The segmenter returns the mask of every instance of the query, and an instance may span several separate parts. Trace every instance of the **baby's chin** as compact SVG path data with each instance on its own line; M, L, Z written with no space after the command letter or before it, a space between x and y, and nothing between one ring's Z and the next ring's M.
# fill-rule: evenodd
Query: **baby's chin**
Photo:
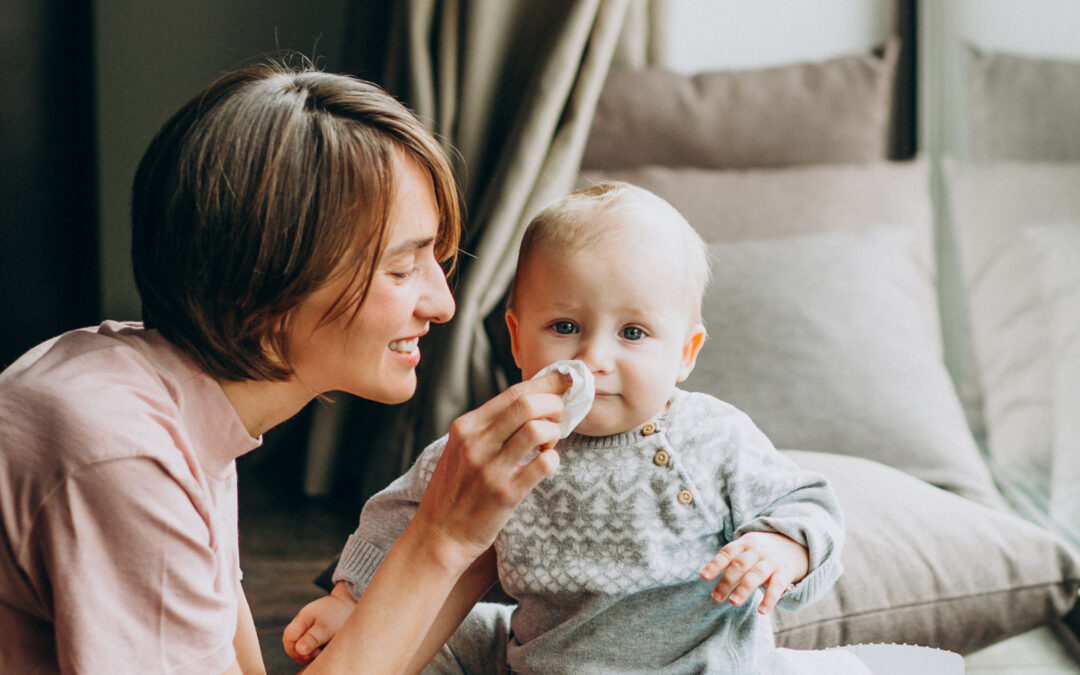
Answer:
M618 422L609 420L597 419L590 419L593 415L590 413L573 431L579 435L593 437L600 437L611 436L632 431L642 426L647 420L637 423L627 425L625 421Z

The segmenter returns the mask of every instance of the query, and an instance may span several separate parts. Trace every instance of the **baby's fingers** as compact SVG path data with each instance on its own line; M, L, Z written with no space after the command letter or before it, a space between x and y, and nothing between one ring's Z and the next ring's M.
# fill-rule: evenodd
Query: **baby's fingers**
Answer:
M702 569L701 576L705 581L710 581L722 575L735 558L746 550L746 545L741 539L737 539L724 546L719 553Z
M741 556L731 565L730 570L739 569L734 575L727 571L712 594L715 601L722 601L726 595L729 601L736 606L740 606L750 598L753 594L774 573L774 568L764 559L753 562L746 556ZM727 577L731 577L730 583Z
M710 581L718 577L729 564L730 560L723 552L716 556L702 569L701 574L703 580Z
M791 581L782 577L780 572L776 572L769 580L764 597L758 608L759 614L766 615L774 608L785 593L791 588Z
M327 643L332 636L331 632L312 617L308 617L301 613L286 627L282 637L284 649L289 656L300 663L307 663L317 655L321 647Z

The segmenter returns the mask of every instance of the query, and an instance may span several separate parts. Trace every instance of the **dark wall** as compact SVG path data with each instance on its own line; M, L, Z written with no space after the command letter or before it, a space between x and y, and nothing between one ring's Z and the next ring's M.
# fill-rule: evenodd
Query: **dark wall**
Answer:
M99 321L96 174L94 135L92 14L90 0L4 0L0 5L0 217L0 367L7 365L26 349L56 333Z

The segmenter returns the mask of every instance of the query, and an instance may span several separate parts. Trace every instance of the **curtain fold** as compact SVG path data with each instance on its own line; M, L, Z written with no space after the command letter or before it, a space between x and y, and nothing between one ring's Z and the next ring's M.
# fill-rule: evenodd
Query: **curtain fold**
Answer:
M519 112L500 151L497 165L486 184L470 222L483 227L470 238L470 252L476 256L464 267L458 294L458 312L434 365L432 378L424 394L429 403L420 421L419 436L429 439L443 433L455 417L498 393L492 370L492 355L483 320L499 303L514 271L517 246L525 224L537 210L573 187L597 97L614 54L627 2L576 2L555 34L551 51L533 74L532 83L521 95Z
M310 448L308 473L331 477L324 454L336 437L343 453L361 458L363 493L368 494L406 470L421 447L446 431L454 418L486 401L505 384L494 373L491 337L483 324L486 317L498 312L516 263L516 250L525 225L539 209L573 188L601 87L613 62L643 67L658 57L656 21L666 0L550 0L541 4L527 0L404 0L387 5L379 0L353 0L350 24L349 71L377 82L404 101L435 132L449 152L462 189L466 217L459 270L453 283L458 312L449 324L434 327L424 342L417 395L406 404L389 408L358 402L315 409L313 437L321 439L322 448ZM308 492L319 492L318 486L308 480Z

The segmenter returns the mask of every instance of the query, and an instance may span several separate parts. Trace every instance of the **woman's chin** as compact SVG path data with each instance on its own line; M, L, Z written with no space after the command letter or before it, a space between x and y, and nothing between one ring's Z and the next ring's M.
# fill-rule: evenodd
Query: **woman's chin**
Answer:
M397 405L405 402L412 398L417 388L416 379L414 375L408 382L403 382L396 386L370 387L348 392L356 396L376 402L389 405Z
M407 391L403 391L399 393L394 393L390 394L384 399L379 402L391 405L395 405L403 403L411 399L415 393L416 389L415 382Z

